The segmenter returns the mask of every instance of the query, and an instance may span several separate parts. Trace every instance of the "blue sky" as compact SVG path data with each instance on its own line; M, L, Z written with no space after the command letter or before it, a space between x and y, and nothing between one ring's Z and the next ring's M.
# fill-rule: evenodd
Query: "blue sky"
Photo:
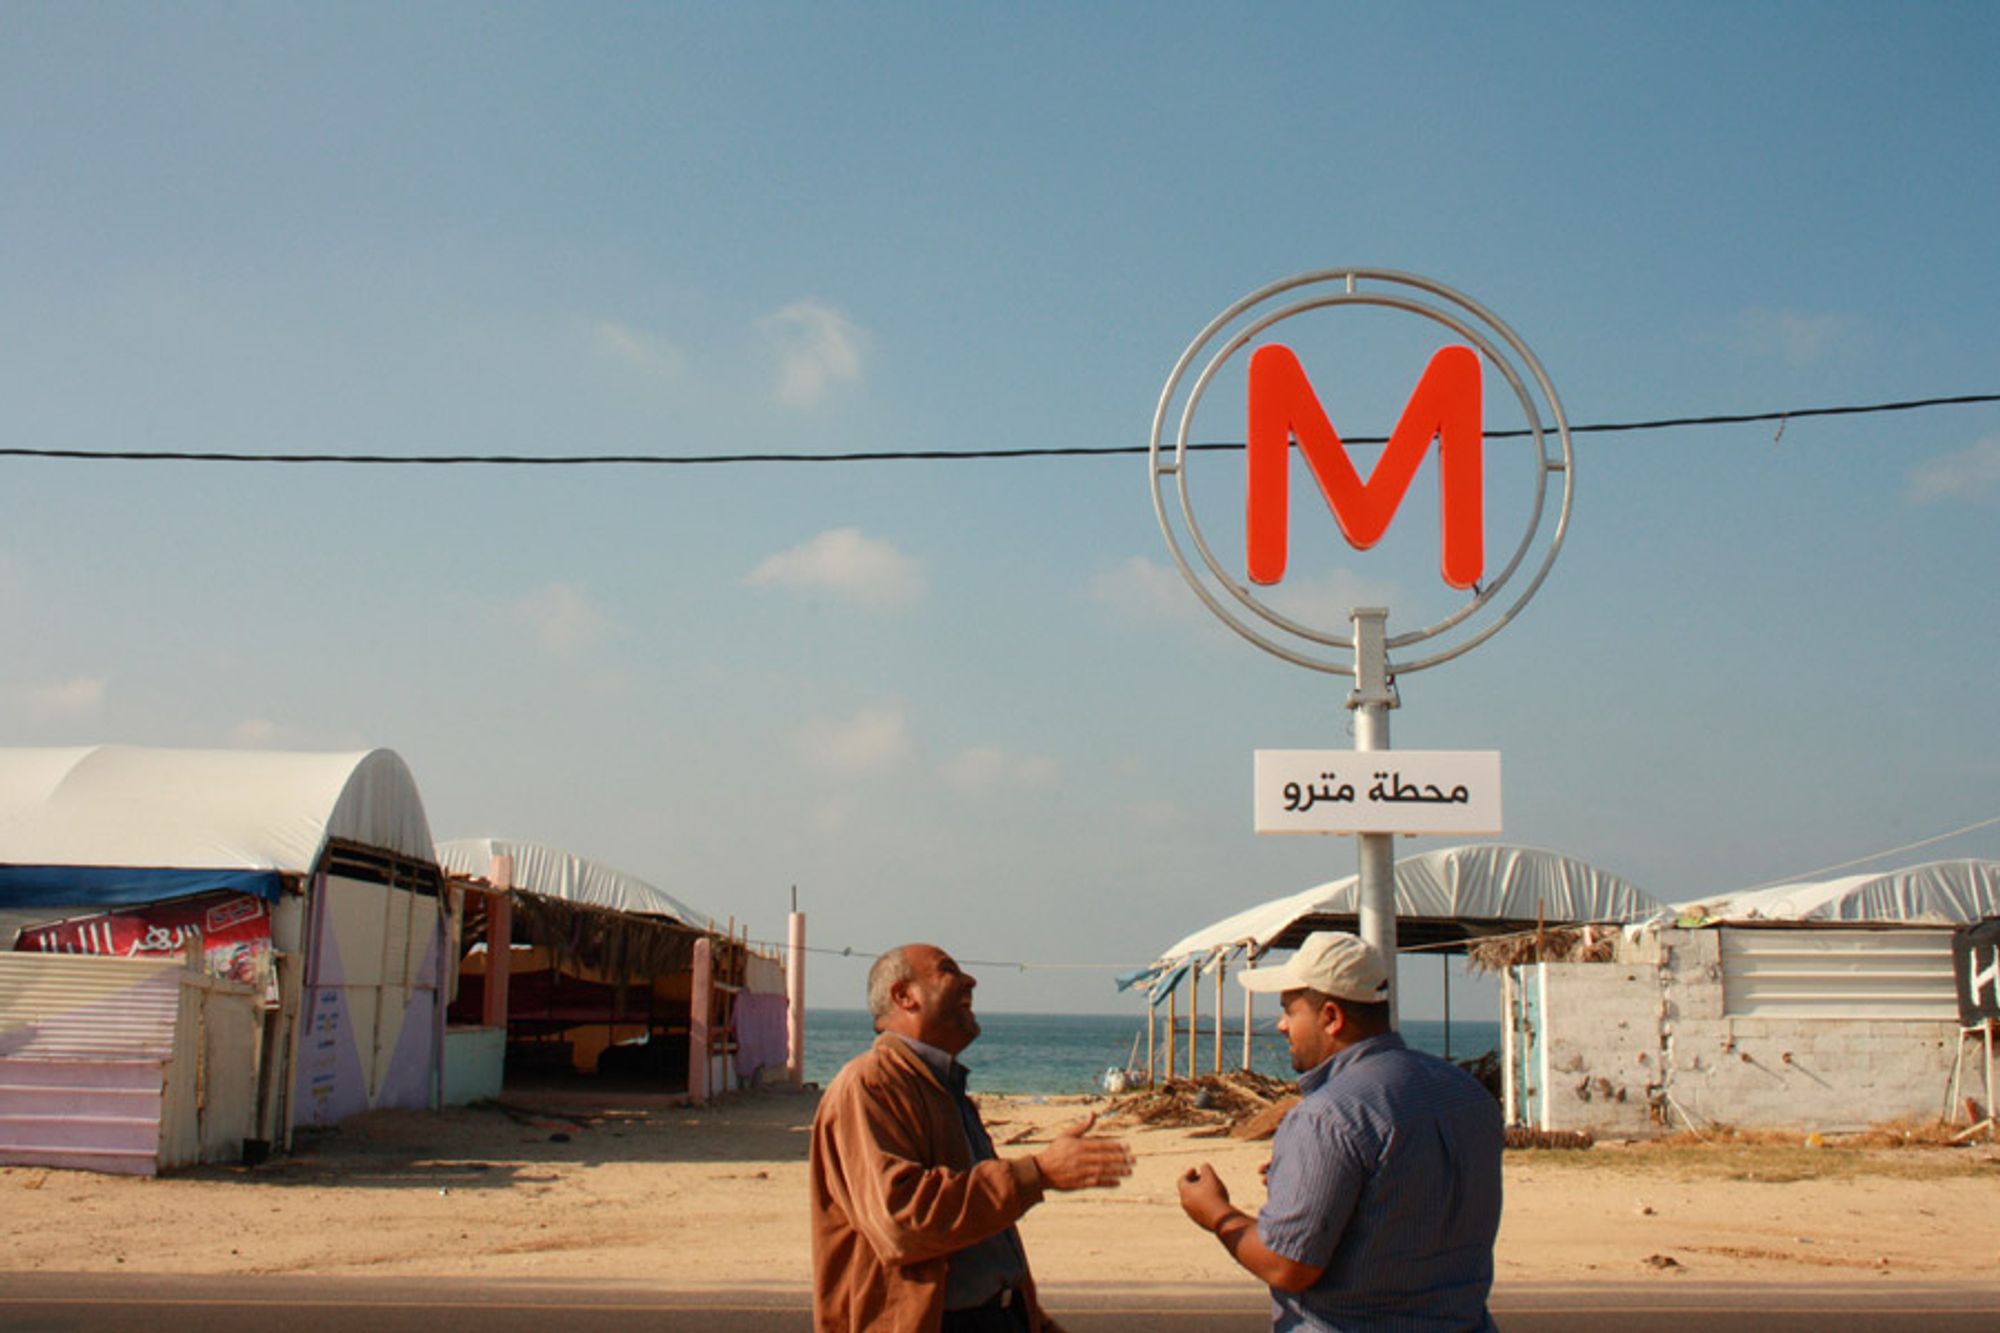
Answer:
M1996 13L1983 5L445 6L4 6L0 23L0 430L8 447L414 454L912 450L1143 443L1166 372L1211 315L1273 278L1347 264L1413 271L1452 285L1503 316L1548 367L1574 424L2000 391ZM1107 972L1241 906L1352 872L1350 841L1255 838L1248 819L1251 750L1347 746L1346 684L1268 658L1219 627L1171 572L1142 457L1072 460L594 469L330 468L0 460L0 724L13 743L395 748L414 769L438 835L540 838L623 867L774 940L795 884L817 943L862 951L927 936L968 957L1066 966L982 971L991 1009L1118 1009ZM1517 622L1462 660L1404 679L1396 745L1504 753L1509 841L1573 852L1672 900L1810 871L2000 815L1992 569L2000 549L2000 410L1989 407L1578 439L1576 515L1553 576ZM1352 362L1313 369L1345 431L1383 433L1416 375L1406 335L1364 324ZM1322 548L1301 578L1414 606L1443 596L1416 520L1370 554ZM858 1003L861 966L816 960L812 1003ZM1996 827L1876 864L2000 852ZM1432 971L1405 1012L1436 1012Z

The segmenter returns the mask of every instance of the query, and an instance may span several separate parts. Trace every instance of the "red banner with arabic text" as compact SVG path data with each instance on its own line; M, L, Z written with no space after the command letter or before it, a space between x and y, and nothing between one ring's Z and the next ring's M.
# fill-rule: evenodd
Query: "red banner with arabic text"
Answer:
M206 971L213 976L260 986L268 980L272 945L269 906L255 897L233 893L219 893L68 919L21 930L14 944L15 951L131 957L169 956L199 949Z

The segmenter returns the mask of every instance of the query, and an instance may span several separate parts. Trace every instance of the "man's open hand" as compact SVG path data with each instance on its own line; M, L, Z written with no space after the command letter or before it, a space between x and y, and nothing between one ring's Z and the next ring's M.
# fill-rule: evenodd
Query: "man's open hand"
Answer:
M1083 1120L1060 1131L1048 1147L1034 1158L1047 1188L1064 1191L1093 1187L1114 1187L1133 1172L1134 1158L1130 1149L1123 1141L1085 1137L1097 1119L1094 1112Z

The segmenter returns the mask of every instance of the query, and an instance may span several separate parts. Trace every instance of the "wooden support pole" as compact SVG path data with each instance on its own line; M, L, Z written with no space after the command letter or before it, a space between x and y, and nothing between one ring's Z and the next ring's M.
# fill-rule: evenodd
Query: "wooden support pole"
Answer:
M511 890L514 867L512 855L498 854L491 857L488 878L495 891L488 897L486 938L487 952L481 1019L483 1026L505 1028L508 1024L511 965Z
M688 1095L694 1106L706 1106L710 1093L711 1052L710 1047L710 1024L713 1002L713 936L704 935L695 941L690 994L690 1013L688 1039Z
M1164 1081L1169 1083L1173 1082L1175 1067L1175 1049L1178 1036L1177 1011L1178 986L1169 995L1169 999L1164 1059Z
M788 947L786 977L787 1011L787 1055L786 1074L787 1082L794 1087L802 1085L805 1050L805 915L796 910L796 893L794 889L794 909L788 918Z
M1188 1029L1186 1071L1188 1079L1194 1079L1197 1065L1197 1043L1199 1023L1199 995L1200 967L1198 962L1191 966L1189 977L1190 1005L1190 1019Z
M1219 957L1215 965L1215 1002L1213 1056L1213 1073L1219 1076L1223 1069L1223 1045L1226 1009L1224 984L1227 970L1226 958Z
M1253 1023L1253 1005L1254 993L1246 987L1243 990L1242 1050L1242 1069L1247 1072L1253 1068L1253 1045L1252 1041Z
M1155 1032L1157 1021L1157 1005L1148 998L1147 1047L1148 1052L1147 1083L1149 1088L1156 1085L1156 1065Z

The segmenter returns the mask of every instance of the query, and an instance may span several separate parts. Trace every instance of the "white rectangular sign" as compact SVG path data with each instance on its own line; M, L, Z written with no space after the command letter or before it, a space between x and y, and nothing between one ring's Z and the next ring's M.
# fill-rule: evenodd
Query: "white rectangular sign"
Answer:
M1494 751L1363 751L1259 750L1254 753L1254 825L1257 834L1497 834L1501 832L1501 755Z

